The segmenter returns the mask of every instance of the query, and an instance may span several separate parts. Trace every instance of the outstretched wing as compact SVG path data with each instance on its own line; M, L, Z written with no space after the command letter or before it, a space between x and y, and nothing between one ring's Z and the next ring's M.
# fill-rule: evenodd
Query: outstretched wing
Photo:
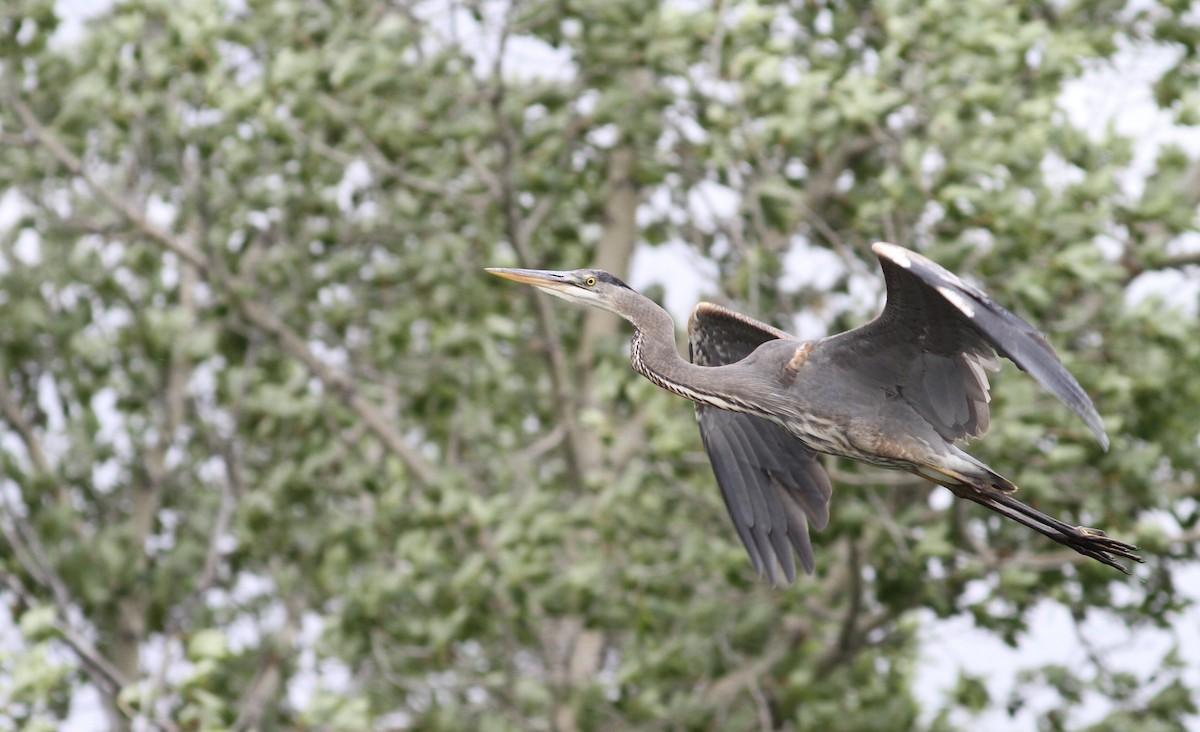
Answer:
M828 524L831 489L830 480L812 452L779 425L764 419L699 404L695 405L702 438L729 514L758 574L777 582L777 564L789 584L796 576L793 549L807 572L812 574L815 564L808 531L809 522L819 531ZM689 351L692 362L702 366L721 366L740 361L766 341L792 338L782 331L711 303L699 303L689 319Z
M899 394L947 440L983 435L988 426L988 382L983 368L996 368L993 350L1016 364L1079 415L1106 450L1109 443L1100 418L1086 393L1062 364L1048 341L1035 327L991 300L987 295L925 257L896 245L879 242L871 247L881 261L887 288L887 305L876 319L858 328L827 339L825 343L844 370L845 375L877 387L899 390Z

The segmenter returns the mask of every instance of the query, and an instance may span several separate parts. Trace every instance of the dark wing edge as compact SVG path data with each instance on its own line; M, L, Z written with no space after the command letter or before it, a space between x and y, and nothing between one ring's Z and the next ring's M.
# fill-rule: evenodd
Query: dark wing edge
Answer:
M1009 359L1078 415L1106 451L1110 444L1101 419L1088 395L1064 366L1045 336L1034 326L993 301L984 293L924 256L892 244L878 242L871 246L884 268L891 270L888 282L907 283L930 289L940 295L969 326L1001 355Z
M728 512L757 573L778 585L781 570L786 584L794 583L796 574L793 550L807 573L815 571L815 560L809 536L809 525L820 531L828 524L831 482L815 455L785 429L765 419L699 404L695 406L702 439ZM706 367L739 362L766 341L791 338L787 333L711 303L699 303L689 321L689 351L692 362Z

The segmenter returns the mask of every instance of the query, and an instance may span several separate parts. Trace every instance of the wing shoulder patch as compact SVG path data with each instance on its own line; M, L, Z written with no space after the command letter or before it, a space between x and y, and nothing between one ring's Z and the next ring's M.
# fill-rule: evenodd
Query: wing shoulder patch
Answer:
M793 373L797 372L803 367L811 352L814 344L811 342L802 342L795 350L792 356L785 366L786 370Z

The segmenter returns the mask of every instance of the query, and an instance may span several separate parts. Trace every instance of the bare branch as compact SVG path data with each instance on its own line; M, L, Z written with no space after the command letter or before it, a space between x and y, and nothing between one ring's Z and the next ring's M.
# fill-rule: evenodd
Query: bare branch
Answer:
M768 700L764 692L761 684L756 683L749 686L749 692L752 698L755 702L758 714L760 729L764 732L770 732L776 728Z
M289 604L286 621L281 629L267 642L262 651L262 658L257 674L239 701L237 718L230 727L231 731L259 729L265 712L274 706L283 680L283 667L292 651L291 647L298 630L297 610Z
M503 217L505 234L513 246L523 267L535 267L536 263L530 244L534 230L533 222L538 225L548 213L555 199L547 196L536 208L528 220L523 220L518 199L516 174L517 136L505 115L504 104L507 89L502 74L502 63L516 3L509 6L500 38L490 80L492 87L488 95L501 154L501 159L493 190ZM553 310L546 299L533 294L533 301L545 343L552 381L568 435L566 455L570 471L580 483L591 464L596 461L598 453L593 441L589 441L577 418L578 408Z
M531 464L538 462L543 455L559 446L565 435L565 427L560 423L556 423L552 429L544 435L526 446L514 456L514 461L522 463Z
M24 512L11 505L6 505L0 515L0 529L21 565L29 575L41 585L49 590L54 604L62 617L69 617L70 597L64 582L54 569L36 531L24 516ZM4 491L0 491L0 501L5 496Z
M17 432L25 446L34 470L40 473L48 474L52 471L40 439L34 431L33 427L25 417L9 390L6 377L0 375L0 411L13 429Z
M848 549L846 559L846 567L850 584L850 591L846 611L836 645L838 651L844 654L851 653L855 646L855 633L862 608L863 599L862 576L862 568L860 563L858 543L854 538L850 538L847 543Z
M868 491L866 498L875 512L875 517L881 522L886 533L890 537L898 552L905 560L911 556L911 550L903 529L896 520L894 512L886 505L878 491Z
M424 486L432 485L436 479L435 472L418 452L407 443L377 406L361 395L349 378L320 359L295 332L286 326L275 314L259 303L250 299L238 298L235 304L248 322L272 336L287 354L301 362L334 394L340 396L343 402L362 419L376 436L385 444L389 451L401 458L415 479Z
M1156 258L1152 262L1148 263L1145 269L1152 270L1176 269L1191 266L1200 265L1200 252L1191 252L1181 254Z
M635 150L625 143L611 150L608 159L607 182L603 206L604 216L604 227L592 266L613 272L619 277L625 277L637 239L636 211L641 197L634 178L636 161ZM615 335L621 321L611 314L598 309L589 309L585 314L578 364L591 364L594 346ZM584 388L585 395L593 392L590 388ZM631 83L639 84L636 75Z
M249 323L274 337L286 354L303 363L332 394L342 396L344 403L362 419L387 448L401 460L417 482L428 487L435 481L435 471L415 449L409 445L377 406L356 392L348 377L321 361L302 338L265 306L249 298L250 287L219 265L219 259L211 263L200 253L169 232L155 225L93 176L65 146L39 122L26 105L19 98L7 97L31 133L65 167L84 181L92 192L141 232L207 276L232 303Z
M55 569L43 546L36 530L25 518L25 511L13 505L6 505L0 513L0 529L22 568L41 585L49 590L55 610L54 626L63 640L74 652L91 680L106 697L113 700L127 681L126 676L85 638L69 624L71 601L67 586ZM35 470L43 474L49 474L51 469L40 440L20 410L8 389L6 381L0 377L0 410L25 443ZM14 575L0 572L0 581L27 605L34 605L42 602ZM60 485L55 492L61 496L66 493ZM4 492L0 490L0 499L7 503Z
M704 693L704 699L707 703L717 706L727 703L742 690L753 687L757 679L767 672L784 658L789 650L787 643L777 643L770 646L766 652L753 658L750 662L717 679Z
M830 673L834 668L851 659L864 648L874 644L868 642L868 636L873 632L894 621L903 610L884 607L865 617L864 621L855 624L852 634L848 637L849 643L846 647L836 646L830 648L817 659L815 666L817 675L824 675Z
M81 161L44 127L24 102L16 96L8 95L6 101L12 106L35 139L73 174L79 176L93 192L111 208L147 236L178 256L183 260L199 268L205 268L205 260L202 254L150 221L146 216L116 194L113 190L94 178Z
M973 533L967 525L968 520L967 513L967 502L955 500L950 509L952 526L957 533L965 539L972 552L987 564L994 566L998 560L996 554Z
M343 124L353 131L362 148L366 160L378 171L393 178L402 185L418 192L436 196L460 203L473 203L473 201L452 186L414 174L404 168L402 164L389 158L378 146L368 133L356 120L341 101L328 94L318 95L319 103ZM292 123L289 128L295 138L301 139L327 158L344 165L354 162L357 158L330 146L317 136L306 134L297 123Z
M1134 222L1130 225L1131 235L1124 243L1122 261L1127 273L1126 279L1129 281L1146 271L1156 271L1200 265L1200 252L1188 252L1172 255L1167 254L1146 256L1140 253L1145 250L1154 252L1167 243L1174 234L1166 223L1156 220ZM1200 204L1200 157L1192 160L1181 176L1176 191L1176 200L1174 204L1180 210L1195 210Z
M114 665L64 619L59 609L56 613L53 625L63 641L70 647L80 661L89 678L106 697L115 698L122 688L128 684L128 680ZM5 572L0 572L0 582L23 602L28 605L40 604L40 600L26 588L16 576Z
M713 24L714 30L712 36L706 45L704 54L708 67L708 72L714 80L723 78L723 51L724 43L727 32L729 4L726 0L717 0Z
M832 202L839 194L837 187L838 178L853 164L856 159L877 146L880 142L874 137L865 135L844 140L840 145L821 160L819 165L811 174L806 182L804 195L799 205L806 218L835 250L845 250L846 244L837 230L831 225L826 217L826 212Z

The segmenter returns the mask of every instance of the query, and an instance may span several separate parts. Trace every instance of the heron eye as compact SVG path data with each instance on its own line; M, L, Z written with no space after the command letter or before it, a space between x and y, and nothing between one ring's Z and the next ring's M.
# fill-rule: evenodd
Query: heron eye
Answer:
M591 287L595 285L597 280L594 276L587 276L584 281L586 286Z

